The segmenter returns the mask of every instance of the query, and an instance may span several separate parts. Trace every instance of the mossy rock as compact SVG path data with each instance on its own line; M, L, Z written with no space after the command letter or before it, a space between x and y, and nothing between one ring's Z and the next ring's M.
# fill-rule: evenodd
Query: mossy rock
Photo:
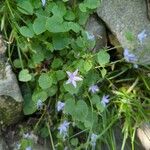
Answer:
M6 126L16 123L21 117L23 113L21 113L22 111L22 104L21 102L17 102L12 98L9 96L0 96L0 126Z

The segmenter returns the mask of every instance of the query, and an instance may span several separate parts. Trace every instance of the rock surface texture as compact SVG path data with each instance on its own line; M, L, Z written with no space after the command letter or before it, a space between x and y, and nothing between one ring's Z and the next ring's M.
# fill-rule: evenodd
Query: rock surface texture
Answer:
M23 100L18 84L15 76L11 69L10 65L6 62L5 52L6 48L3 42L2 36L0 34L0 126L5 125L9 125L14 123L20 118L22 110L22 104Z
M106 28L103 22L96 16L92 15L88 20L86 24L86 30L87 30L89 34L91 34L95 37L95 41L96 41L94 49L93 49L94 51L99 50L107 45L107 41Z
M147 15L147 10L146 1L144 0L105 0L103 1L102 1L100 6L97 10L97 12L98 16L102 19L117 38L121 45L124 49L129 49L130 53L133 53L137 58L136 62L134 63L138 63L143 65L148 64L150 64L150 22ZM140 36L140 35L144 30L144 34Z
M107 26L110 30L116 37L118 40L120 44L124 49L128 49L131 53L135 55L137 59L134 59L134 63L145 65L150 65L150 21L148 18L148 12L147 12L150 5L150 4L149 0L103 0L101 3L100 7L97 9L97 13L100 18L105 22ZM137 135L139 138L143 146L146 150L150 150L150 125L146 123L144 123L137 131Z

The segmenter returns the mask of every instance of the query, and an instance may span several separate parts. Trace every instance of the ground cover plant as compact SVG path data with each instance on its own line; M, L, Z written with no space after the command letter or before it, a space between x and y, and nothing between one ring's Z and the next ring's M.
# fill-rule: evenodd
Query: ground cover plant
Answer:
M23 113L28 116L35 114L37 121L33 126L32 131L39 136L49 139L52 150L59 149L71 150L72 149L79 150L83 149L87 150L102 149L106 147L111 150L115 150L117 146L117 142L115 134L117 130L123 133L123 138L121 142L123 150L127 139L131 142L131 150L135 150L135 133L137 128L143 122L148 121L149 113L148 107L150 103L149 94L150 89L149 66L146 66L133 63L137 58L125 48L122 58L112 56L116 55L114 48L106 47L98 51L93 51L95 44L95 37L84 28L88 18L100 4L100 0L86 0L82 1L72 0L51 0L47 1L33 0L6 0L0 2L0 6L1 30L4 36L8 49L7 54L9 61L13 67L14 71L18 76L22 90L24 101ZM25 150L31 150L34 140L30 133L24 131L23 138L20 138L18 149ZM142 31L138 38L140 43L145 39L145 33ZM132 34L128 33L127 36L130 42L134 42Z

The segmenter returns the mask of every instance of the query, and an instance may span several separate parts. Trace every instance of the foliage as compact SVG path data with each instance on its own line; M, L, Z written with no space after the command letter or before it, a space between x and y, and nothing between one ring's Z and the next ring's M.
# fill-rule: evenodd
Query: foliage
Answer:
M105 143L109 149L115 149L114 128L117 128L118 122L121 121L122 130L125 136L122 147L123 150L127 137L130 137L132 142L132 149L134 149L134 134L137 127L142 121L147 119L147 111L145 107L149 102L149 79L146 74L146 69L134 69L131 64L124 63L123 59L115 61L111 59L110 50L106 48L94 53L92 50L96 42L88 38L84 27L88 18L100 4L99 0L70 1L66 0L49 0L43 7L40 0L17 0L13 2L10 0L0 1L1 24L1 28L6 39L10 45L8 45L8 55L15 70L19 71L18 79L23 84L24 108L24 114L29 115L38 112L42 113L39 119L33 130L45 138L50 138L52 149L65 149L65 147L78 150L83 149L90 149L94 148L94 142L90 140L95 140L96 149L101 149ZM68 76L67 72L74 73L78 68L78 74L74 74L74 79L70 77L71 83L67 84ZM61 101L65 103L65 107L58 110L57 101ZM28 140L21 139L21 143L23 148L27 147ZM109 95L109 103L104 103L103 98L104 94ZM62 130L60 124L66 120L69 122ZM94 92L89 89L96 87L92 85L97 85L99 89ZM93 134L97 135L95 139L90 139ZM37 102L40 100L44 103L42 105ZM127 38L132 39L129 33ZM73 82L76 82L76 87L74 86ZM33 146L30 142L28 146ZM82 81L78 80L81 77ZM57 127L59 127L59 132Z

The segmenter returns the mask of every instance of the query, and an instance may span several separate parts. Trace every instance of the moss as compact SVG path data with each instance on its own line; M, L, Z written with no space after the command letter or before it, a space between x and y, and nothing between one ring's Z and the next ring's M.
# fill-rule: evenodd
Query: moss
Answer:
M0 96L0 124L1 124L0 126L8 126L8 125L16 123L21 117L22 115L22 103L19 103L17 102L12 98L8 96Z

